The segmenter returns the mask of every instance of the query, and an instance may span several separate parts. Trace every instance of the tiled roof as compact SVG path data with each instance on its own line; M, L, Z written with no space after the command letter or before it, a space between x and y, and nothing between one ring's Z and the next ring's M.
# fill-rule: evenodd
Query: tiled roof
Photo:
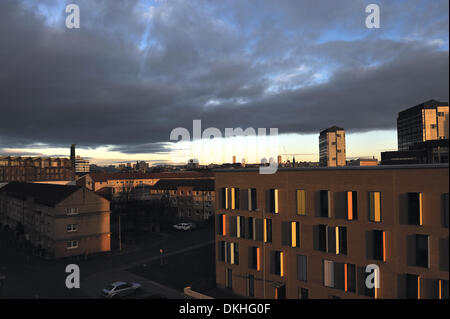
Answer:
M18 182L10 182L5 186L0 189L0 193L5 193L9 196L17 197L19 198L30 197L35 199L35 201L48 206L54 206L72 194L82 188L78 186L59 185L51 184L30 183Z

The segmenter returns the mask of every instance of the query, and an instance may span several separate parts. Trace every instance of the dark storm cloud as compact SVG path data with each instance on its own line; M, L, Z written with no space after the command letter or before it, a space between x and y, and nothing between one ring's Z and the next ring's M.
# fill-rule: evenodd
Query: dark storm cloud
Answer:
M448 45L448 1L413 1L417 10L402 10L402 5L391 1L382 3L382 29L368 31L364 26L366 1L231 1L221 2L172 0L160 2L144 16L140 1L77 1L81 10L81 29L69 30L64 27L64 3L59 1L61 18L51 22L33 1L0 1L0 147L27 147L33 143L45 143L53 147L66 146L73 143L86 147L114 145L113 149L126 153L166 152L171 130L177 127L192 128L192 119L201 119L203 127L278 127L280 133L317 133L327 126L337 124L351 131L362 131L395 128L396 112L431 98L448 100L448 48L438 45L446 39ZM55 2L45 1L39 5L47 5Z

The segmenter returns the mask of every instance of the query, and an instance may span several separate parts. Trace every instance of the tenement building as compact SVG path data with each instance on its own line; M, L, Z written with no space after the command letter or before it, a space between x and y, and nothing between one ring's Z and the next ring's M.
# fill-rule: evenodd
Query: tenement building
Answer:
M336 126L333 126L321 132L319 138L319 156L320 166L329 166L333 167L338 166L346 166L346 152L345 131L344 129Z
M171 206L176 208L178 217L184 220L198 222L207 220L213 216L214 214L215 192L213 179L176 179L172 180L160 180L153 186L149 186L146 188L142 188L148 192L149 199L160 199L164 198L168 199Z
M67 158L53 158L31 157L15 157L7 156L5 157L0 157L0 182L23 181L49 181L74 180L74 171L71 160Z
M448 206L449 178L448 164L428 165L361 166L279 169L274 175L259 174L258 170L248 169L217 170L215 185L218 200L216 206L216 282L218 287L230 289L238 295L259 298L449 298L449 210Z
M67 186L48 184L12 182L0 188L0 223L7 226L35 247L44 250L47 257L56 258L110 251L110 205L109 201L87 189L76 186Z

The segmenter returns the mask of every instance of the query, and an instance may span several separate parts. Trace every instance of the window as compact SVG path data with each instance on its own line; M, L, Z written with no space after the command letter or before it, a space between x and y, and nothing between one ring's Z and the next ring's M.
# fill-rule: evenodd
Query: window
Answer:
M231 188L231 209L239 209L239 188Z
M249 247L249 268L252 269L259 271L261 270L261 266L260 263L261 257L260 248L258 247Z
M300 281L307 281L307 256L301 255L297 255L297 279Z
M369 192L369 220L373 222L381 222L381 193L379 192Z
M422 220L422 193L410 193L412 192L408 193L408 224L413 225L423 225Z
M66 208L65 211L66 215L74 215L78 214L78 208Z
M331 210L330 203L331 195L329 191L325 190L321 190L320 193L320 217L331 217Z
M323 278L324 282L324 286L332 288L334 288L334 263L333 261L325 260L323 262L323 271L324 276Z
M273 274L283 277L284 275L284 253L280 251L274 251L273 254L274 261L273 262Z
M218 234L224 236L228 235L227 234L227 216L224 214L219 214L218 216L217 214L218 220Z
M327 251L327 226L325 225L318 225L317 229L318 235L318 242L317 249L324 252Z
M336 238L336 254L341 254L346 255L347 253L347 227L337 226L335 230Z
M76 224L70 224L66 226L66 231L69 232L74 232L78 230L78 225Z
M296 191L297 197L297 215L301 215L305 216L306 214L306 195L304 190L298 190Z
M250 188L252 189L248 189L248 209L249 211L253 211L257 209L257 202L256 189L254 188Z
M250 297L254 297L254 276L252 275L248 275L248 280L247 278L248 284L247 282L248 288L248 296Z
M228 264L238 265L239 263L239 252L238 245L237 243L229 242L231 243L225 242L225 262L230 263Z
M429 260L428 262L429 256L429 236L425 235L418 235L420 234L416 235L416 266L422 267L426 267L426 269L429 265Z
M385 241L386 235L384 231L378 230L373 230L373 259L382 261L386 261L385 245L386 245Z
M307 288L299 288L299 299L309 299L309 293Z
M350 292L356 292L356 266L353 264L345 264L345 291Z
M78 248L78 241L74 240L72 241L67 241L66 244L66 249L74 249Z
M406 295L407 299L420 299L420 278L418 275L410 274L406 274Z
M247 239L256 240L255 223L255 218L251 217L248 217L247 220Z
M358 218L358 213L357 196L357 192L355 191L348 191L347 194L347 219L350 220L357 220Z
M299 222L291 222L291 247L300 247L300 226Z
M271 243L272 241L272 220L270 219L264 219L264 242L268 242Z
M237 216L236 231L236 236L237 238L241 238L245 237L244 229L245 221L245 217L241 216Z
M270 189L269 192L269 212L274 213L278 213L278 193L279 193L278 189Z
M449 299L449 281L447 280L438 279L438 298L441 299Z
M228 188L221 188L221 208L223 209L227 209L229 208L228 199Z

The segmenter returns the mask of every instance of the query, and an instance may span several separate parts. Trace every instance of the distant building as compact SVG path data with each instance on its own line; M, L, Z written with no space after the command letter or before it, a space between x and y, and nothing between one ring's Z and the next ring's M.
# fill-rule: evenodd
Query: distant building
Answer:
M30 181L49 181L70 180L74 180L74 169L71 160L67 158L53 158L31 157L15 157L8 156L4 157L0 157L0 182L4 182L19 181L23 182Z
M347 164L347 165L352 166L374 166L378 165L378 160L374 157L372 158L360 158L352 160L350 160Z
M321 166L328 166L333 167L346 165L346 152L345 131L344 129L336 126L333 126L321 132L319 138L319 158Z
M32 183L11 182L0 189L0 222L16 232L18 236L22 237L38 249L44 252L45 256L49 258L58 258L79 255L110 251L110 202L89 190L76 186L68 186Z
M414 144L432 140L449 139L449 109L448 102L442 102L434 100L430 100L400 112L399 112L397 120L398 146L398 151L408 151Z
M177 208L178 213L178 217L185 221L191 221L198 222L207 220L214 215L215 198L214 179L197 179L165 180L163 179L158 181L155 185L144 188L146 195L150 199L162 199L163 197L168 198L171 206Z
M75 173L87 173L90 171L90 167L89 160L83 159L82 157L78 156L76 156L75 161Z
M160 179L211 179L215 177L212 172L179 171L181 172L142 173L90 173L76 180L76 184L80 186L85 187L96 192L103 188L107 188L110 195L113 200L119 200L121 199L126 200L129 193L135 188L141 186L152 186L157 183ZM105 191L101 193L104 195Z
M449 109L448 102L441 102L434 100L430 100L398 113L397 121L398 151L389 151L381 153L381 165L420 164L445 163L449 162L448 150L449 146Z
M233 156L232 161L233 164L236 164L236 156Z
M389 151L381 153L381 165L392 165L415 164L426 164L449 163L449 139L441 139L439 140L432 140L415 144L407 150L401 151Z

